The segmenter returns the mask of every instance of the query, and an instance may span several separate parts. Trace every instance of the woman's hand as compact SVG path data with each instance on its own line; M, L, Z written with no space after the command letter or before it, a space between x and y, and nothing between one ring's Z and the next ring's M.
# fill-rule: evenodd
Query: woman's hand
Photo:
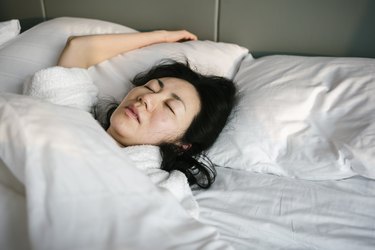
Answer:
M192 34L192 33L185 30L171 31L161 30L157 30L159 31L155 31L155 33L159 33L163 38L164 42L170 43L174 42L193 41L197 40L198 39L196 35Z

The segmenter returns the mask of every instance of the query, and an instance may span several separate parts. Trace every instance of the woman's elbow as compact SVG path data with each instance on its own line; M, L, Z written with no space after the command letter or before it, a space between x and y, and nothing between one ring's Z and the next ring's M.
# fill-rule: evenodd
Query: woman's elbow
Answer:
M59 66L70 68L72 67L87 68L88 68L87 62L84 56L82 56L82 52L84 48L81 48L81 43L80 38L79 40L77 36L69 36L67 39L65 46L61 54L57 64Z

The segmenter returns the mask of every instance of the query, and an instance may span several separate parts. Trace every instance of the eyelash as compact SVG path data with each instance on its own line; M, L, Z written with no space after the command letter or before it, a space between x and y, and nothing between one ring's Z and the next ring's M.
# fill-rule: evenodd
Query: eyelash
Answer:
M149 90L155 93L157 92L155 91L149 87L145 85L144 87Z
M176 113L174 111L169 104L165 103L165 104L170 111L174 114Z
M165 103L165 106L174 114L175 114L174 110L172 108L169 104ZM155 91L148 86L145 85L144 87L149 90L153 92L154 93L156 93L156 91Z

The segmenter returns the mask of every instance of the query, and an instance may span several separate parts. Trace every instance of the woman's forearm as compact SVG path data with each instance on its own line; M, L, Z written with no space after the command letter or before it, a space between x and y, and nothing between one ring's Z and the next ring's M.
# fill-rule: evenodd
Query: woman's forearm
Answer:
M181 40L197 40L196 36L186 31L154 31L152 32L117 34L94 35L71 37L68 41L59 59L58 64L59 66L68 67L77 67L86 68L99 63L117 55L126 52L153 44L167 42L175 42Z

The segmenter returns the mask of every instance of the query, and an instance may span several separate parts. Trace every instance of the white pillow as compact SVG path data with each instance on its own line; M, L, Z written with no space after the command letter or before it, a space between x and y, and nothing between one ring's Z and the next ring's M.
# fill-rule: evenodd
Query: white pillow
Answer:
M238 68L240 62L249 50L237 45L224 43L217 43L209 41L195 41L193 42L155 45L120 55L110 60L89 69L94 81L98 86L101 95L111 95L120 100L130 87L130 81L136 74L148 69L163 59L170 58L180 60L186 57L199 71L210 74L216 74L222 76L233 77ZM66 17L62 17L47 21L36 26L20 35L0 50L0 91L22 93L22 83L30 76L40 69L56 65L59 56L65 45L67 38L72 35L138 32L133 29L109 22L91 19Z
M375 179L375 60L362 58L336 58L281 56L270 56L254 60L250 57L243 60L235 79L238 84L240 99L230 122L209 154L212 160L219 165L253 171L314 180L337 179L349 177L357 174Z
M232 79L237 71L241 61L248 54L248 50L235 44L220 43L209 41L192 41L188 42L180 43L157 44L133 51L120 55L93 67L89 67L89 72L93 79L95 84L99 87L99 94L112 96L120 102L132 86L130 82L135 75L148 69L166 59L172 59L178 61L183 61L188 60L193 69L201 73L205 74L223 76Z
M83 35L95 33L98 34L106 33L135 32L133 29L109 22L97 20L80 18L57 18L42 23L24 32L0 49L0 83L1 81L0 91L16 93L22 93L22 85L24 81L38 70L56 65L60 54L64 48L67 38L72 35Z
M3 22L0 22L0 48L7 42L14 38L19 34L21 29L20 25L19 20L15 19L7 21Z

